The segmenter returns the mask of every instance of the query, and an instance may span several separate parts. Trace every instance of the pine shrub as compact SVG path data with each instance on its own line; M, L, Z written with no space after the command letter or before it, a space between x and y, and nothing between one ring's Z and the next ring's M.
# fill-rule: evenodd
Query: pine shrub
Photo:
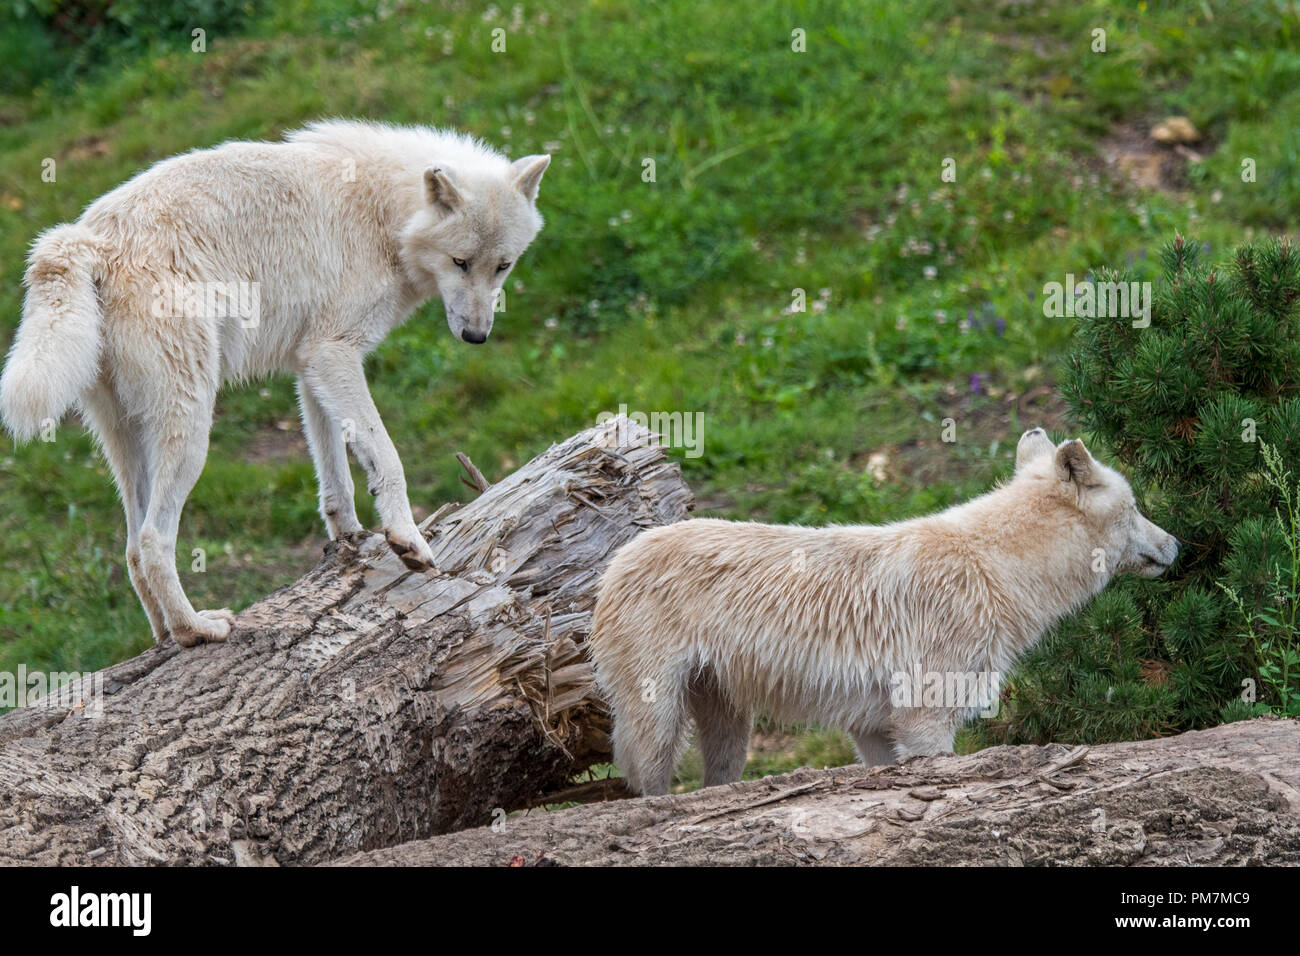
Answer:
M1183 554L1161 580L1121 578L1033 649L1005 684L1003 713L976 731L987 742L1101 742L1163 735L1267 712L1300 714L1300 643L1295 636L1300 577L1300 330L1295 303L1300 296L1300 257L1286 240L1243 245L1224 268L1205 261L1201 244L1178 236L1164 249L1149 327L1135 329L1132 318L1080 318L1060 383L1068 408L1093 451L1109 457L1130 478L1144 514L1183 542ZM1134 277L1103 269L1097 280L1130 282Z

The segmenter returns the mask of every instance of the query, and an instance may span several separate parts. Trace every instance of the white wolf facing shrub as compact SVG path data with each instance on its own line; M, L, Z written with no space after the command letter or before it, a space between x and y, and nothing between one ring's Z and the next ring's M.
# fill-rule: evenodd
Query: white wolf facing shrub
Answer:
M221 384L288 370L296 374L304 428L318 474L321 510L331 537L359 530L347 457L348 444L366 472L389 543L409 567L431 567L433 555L412 519L401 462L368 392L361 359L423 302L440 296L453 335L480 344L492 329L494 293L543 225L534 202L549 156L510 160L468 136L431 129L331 120L311 125L279 143L233 142L165 160L94 202L76 223L54 227L37 238L29 257L23 318L0 382L0 414L18 440L31 438L76 404L95 433L117 481L126 514L128 571L159 641L169 634L181 645L224 639L231 625L229 611L195 611L180 586L174 556L179 514L205 462L215 396Z
M891 695L897 674L1001 674L1052 625L1079 607L1120 572L1156 577L1173 562L1178 542L1139 513L1127 481L1095 460L1078 440L1055 446L1039 428L1019 439L1014 478L982 497L930 516L883 526L794 527L695 519L644 532L618 551L601 581L590 643L598 682L612 707L614 759L634 789L647 794L665 794L684 741L689 714L697 726L706 787L741 778L755 709L782 720L813 720L847 730L867 765L952 750L955 730L977 707L894 706Z

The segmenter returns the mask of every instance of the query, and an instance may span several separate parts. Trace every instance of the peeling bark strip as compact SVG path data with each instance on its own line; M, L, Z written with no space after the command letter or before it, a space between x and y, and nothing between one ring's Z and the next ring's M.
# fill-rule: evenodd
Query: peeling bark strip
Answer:
M316 569L242 612L228 641L183 652L170 643L102 671L106 695L102 716L88 720L65 710L19 709L0 719L0 864L306 864L488 821L494 808L513 809L608 755L608 720L582 652L599 573L615 549L641 529L685 518L693 499L678 470L638 427L621 433L631 444L612 447L620 423L614 420L553 447L466 506L439 514L428 533L440 576L407 571L377 534L334 544Z
M1162 739L1072 749L1060 746L995 747L972 755L919 758L901 766L807 771L672 796L625 800L510 818L500 830L477 828L353 856L338 865L1085 865L1300 864L1300 721L1260 719Z

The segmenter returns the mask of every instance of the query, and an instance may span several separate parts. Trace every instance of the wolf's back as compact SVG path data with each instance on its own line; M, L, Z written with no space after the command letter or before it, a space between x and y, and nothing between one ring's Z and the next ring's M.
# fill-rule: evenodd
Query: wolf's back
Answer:
M104 257L103 242L85 226L75 223L56 226L40 234L33 246L24 280L27 287L22 319L0 378L0 417L10 432L21 442L37 436L45 422L54 422L96 382L102 345L101 312L97 284Z

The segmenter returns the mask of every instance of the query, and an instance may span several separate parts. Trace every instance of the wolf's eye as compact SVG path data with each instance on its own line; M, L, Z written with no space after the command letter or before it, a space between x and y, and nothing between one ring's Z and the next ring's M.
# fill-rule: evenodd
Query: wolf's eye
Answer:
M509 262L503 262L498 266L497 271L500 272L504 272L510 267L511 263Z
M454 264L463 271L468 271L469 262L466 260L453 257Z

